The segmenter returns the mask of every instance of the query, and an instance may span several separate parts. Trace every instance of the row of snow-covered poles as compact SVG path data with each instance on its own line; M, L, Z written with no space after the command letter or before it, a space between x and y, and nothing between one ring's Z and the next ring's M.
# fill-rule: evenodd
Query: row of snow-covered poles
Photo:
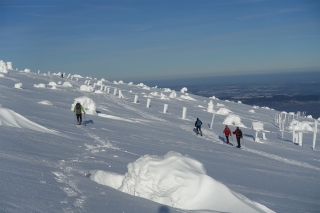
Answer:
M282 112L280 114L276 114L275 117L275 124L278 125L279 129L282 133L282 139L284 136L285 122L288 114L288 121L293 121L295 117L298 118L307 116L305 111L303 112L298 111L296 115L293 113L289 113L289 114ZM293 125L292 138L292 142L294 143L298 143L300 147L301 146L302 146L303 131L296 131L295 129L295 125ZM317 132L318 120L315 119L314 128L313 140L313 144L312 148L315 149L316 140Z

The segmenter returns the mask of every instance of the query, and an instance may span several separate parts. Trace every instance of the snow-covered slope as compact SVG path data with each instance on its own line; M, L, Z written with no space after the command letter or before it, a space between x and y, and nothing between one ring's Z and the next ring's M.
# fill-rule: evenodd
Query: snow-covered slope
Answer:
M253 108L245 104L212 100L215 107L218 102L231 112L227 114L215 114L213 126L210 130L213 113L207 111L206 107L211 99L179 92L170 98L171 90L116 82L100 81L99 86L93 87L98 80L89 80L93 90L87 91L80 90L81 85L85 85L86 78L63 79L56 75L48 75L11 71L0 78L0 163L0 212L153 212L157 213L190 212L196 213L212 212L317 212L320 208L320 159L318 149L312 150L313 131L304 130L302 147L292 143L292 122L285 123L284 139L274 121L277 111L255 107L255 113L248 112ZM230 139L234 146L225 144L222 132L225 125L223 122L227 122L231 130L236 130L234 124L241 121L244 136L241 149L236 148L235 138ZM70 110L76 100L82 100L90 113L83 118L85 126L76 126L74 113ZM251 129L252 122L262 122L267 140L254 141L255 131ZM195 135L194 125L196 118L202 120L203 137ZM314 120L307 118L299 118L312 128ZM181 119L183 107L187 108L186 119ZM15 88L15 83L22 83L23 87L19 89ZM164 104L168 104L167 112L163 113ZM135 95L138 95L138 102L133 104ZM148 98L151 100L149 109L146 107ZM33 87L42 84L46 87ZM53 84L57 89L51 90ZM102 89L99 93L93 92Z

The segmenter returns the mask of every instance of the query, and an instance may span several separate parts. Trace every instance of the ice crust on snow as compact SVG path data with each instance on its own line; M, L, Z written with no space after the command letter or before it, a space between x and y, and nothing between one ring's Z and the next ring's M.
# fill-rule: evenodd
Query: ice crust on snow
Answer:
M75 97L74 102L71 107L72 112L74 110L74 106L79 102L83 107L86 113L86 114L97 115L96 108L96 103L91 99L85 96L81 96L83 97L76 98Z
M51 105L52 106L53 105L50 101L44 100L37 103L45 105Z
M273 212L266 207L251 201L245 197L232 191L223 184L215 180L206 174L206 170L202 164L196 160L176 152L170 151L165 156L145 155L141 157L134 162L128 164L128 171L124 176L119 174L98 170L91 171L90 179L100 184L106 185L132 195L142 197L165 205L188 210L199 210L203 209L224 212L241 212L245 213L256 212ZM224 203L228 199L228 204Z

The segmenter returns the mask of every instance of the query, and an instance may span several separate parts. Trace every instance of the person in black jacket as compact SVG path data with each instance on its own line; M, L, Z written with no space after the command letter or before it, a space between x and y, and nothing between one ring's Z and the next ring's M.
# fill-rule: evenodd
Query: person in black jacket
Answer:
M241 148L240 141L242 137L242 132L239 128L238 126L235 131L232 133L236 135L238 146L236 147Z
M199 134L202 136L201 126L202 124L201 119L200 121L198 117L195 123L195 127L197 128L197 134L201 133Z

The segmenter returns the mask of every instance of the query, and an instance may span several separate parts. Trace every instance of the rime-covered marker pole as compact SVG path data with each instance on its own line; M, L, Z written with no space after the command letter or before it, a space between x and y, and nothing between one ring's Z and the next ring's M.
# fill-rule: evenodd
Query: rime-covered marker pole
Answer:
M138 101L138 95L135 95L134 98L134 103L136 104Z
M148 98L147 100L147 104L146 107L149 108L150 108L150 105L151 99Z
M313 141L313 151L315 148L316 141L317 131L318 122L316 119L315 122L314 130Z
M186 119L186 114L187 108L185 107L183 107L182 118L182 119Z
M166 113L168 109L168 104L164 104L163 114L164 113Z
M214 121L215 113L216 112L213 112L212 121L211 122L210 129L212 129Z
M117 92L117 90L118 89L114 88L114 91L113 95L116 96Z

